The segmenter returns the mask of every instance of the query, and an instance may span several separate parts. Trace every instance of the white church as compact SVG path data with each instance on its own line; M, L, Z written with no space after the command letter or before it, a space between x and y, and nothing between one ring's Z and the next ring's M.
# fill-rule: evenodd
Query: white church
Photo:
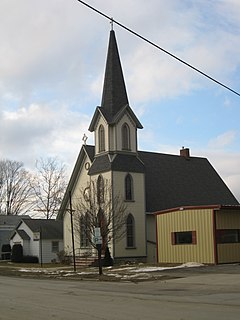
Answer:
M155 212L183 206L198 206L219 204L238 205L239 203L218 174L206 158L196 157L191 156L188 148L181 148L179 155L174 155L138 150L138 129L144 128L130 106L125 84L114 30L111 29L109 41L101 103L96 109L89 127L89 131L94 133L95 145L83 144L68 184L57 218L63 220L64 232L64 250L68 255L73 256L73 242L76 256L80 257L87 254L96 256L96 252L86 237L86 227L84 230L84 219L79 222L79 229L73 233L70 209L71 205L73 222L80 217L75 215L79 199L84 197L86 202L92 180L100 187L103 181L110 181L113 200L119 194L126 207L125 222L121 227L126 230L121 238L115 240L114 233L108 235L107 244L114 261L147 261L152 262L156 261L156 235ZM71 203L69 196L70 192L72 199ZM115 221L113 216L112 223Z

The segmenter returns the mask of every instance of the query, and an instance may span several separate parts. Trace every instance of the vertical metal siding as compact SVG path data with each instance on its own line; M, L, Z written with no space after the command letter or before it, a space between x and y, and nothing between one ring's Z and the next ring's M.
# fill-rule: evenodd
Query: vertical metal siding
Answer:
M192 210L175 211L157 215L157 228L158 250L158 263L180 263L189 262L214 263L214 247L212 221L212 209L190 209ZM182 231L196 231L197 243L195 244L172 245L171 240L171 232L180 232Z
M219 229L240 229L240 210L236 210L230 209L232 210L223 210L217 211L216 216L216 228ZM221 263L227 263L240 262L240 243L226 243L222 244L217 244L218 256L218 262Z

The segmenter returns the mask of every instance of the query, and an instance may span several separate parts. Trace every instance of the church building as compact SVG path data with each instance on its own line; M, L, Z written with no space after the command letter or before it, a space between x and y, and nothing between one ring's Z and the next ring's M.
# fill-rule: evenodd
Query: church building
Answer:
M111 29L109 41L101 103L96 109L89 127L89 131L94 133L94 145L83 144L68 184L67 189L58 214L58 219L63 219L64 231L64 250L71 256L73 252L73 242L72 237L74 237L75 255L80 256L95 254L90 241L86 240L86 227L84 230L84 219L79 219L75 214L79 199L85 198L87 203L92 183L96 182L97 188L104 187L104 181L108 181L111 188L111 196L113 200L119 195L126 209L125 220L121 227L125 230L119 238L115 238L115 231L108 235L105 245L109 248L112 258L116 261L156 261L156 221L154 213L164 210L185 206L234 205L239 205L239 203L218 174L206 158L196 157L191 156L189 148L181 148L179 155L174 155L138 150L138 129L144 128L130 106L127 93L122 69L114 30ZM72 234L70 209L72 209L72 215L73 221L78 219L79 229ZM112 225L117 222L114 218L114 200L111 204L113 214ZM104 200L99 199L99 208ZM70 203L70 193L72 202Z

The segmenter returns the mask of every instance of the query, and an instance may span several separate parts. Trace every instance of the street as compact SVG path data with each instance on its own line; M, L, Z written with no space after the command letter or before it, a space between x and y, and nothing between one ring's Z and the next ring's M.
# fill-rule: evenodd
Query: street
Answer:
M143 319L184 320L191 319L202 320L206 319L239 320L240 308L240 279L239 274L202 274L164 281L153 281L136 283L128 282L73 281L63 280L29 279L6 277L0 277L1 309L0 320L21 320L72 319L93 320L98 319L121 320Z

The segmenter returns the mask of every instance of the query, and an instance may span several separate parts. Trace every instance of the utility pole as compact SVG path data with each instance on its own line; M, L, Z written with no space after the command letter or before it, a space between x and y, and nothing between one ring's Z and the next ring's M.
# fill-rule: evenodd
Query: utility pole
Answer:
M76 272L76 265L75 250L74 236L73 221L73 213L72 206L71 191L69 191L69 199L70 211L71 221L71 225L72 241L73 256L74 272Z

